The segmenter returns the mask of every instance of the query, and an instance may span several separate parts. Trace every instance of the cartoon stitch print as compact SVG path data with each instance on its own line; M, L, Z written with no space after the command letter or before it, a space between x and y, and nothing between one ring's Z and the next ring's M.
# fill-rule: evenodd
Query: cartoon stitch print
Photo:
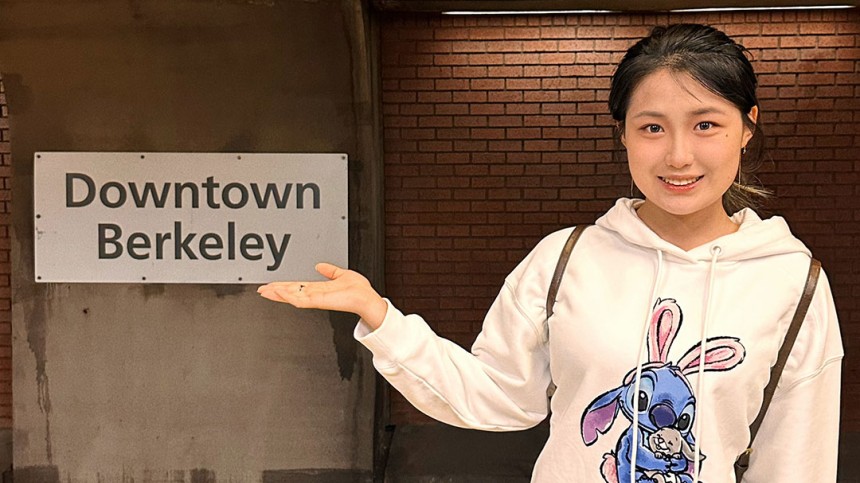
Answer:
M682 324L682 311L674 299L657 299L650 324L647 342L649 358L642 366L639 395L634 394L636 368L627 373L622 385L599 396L588 406L581 418L581 433L584 443L589 446L595 443L600 435L608 432L620 411L632 423L635 406L638 410L638 452L635 471L635 481L639 483L693 482L692 452L695 447L695 438L692 431L696 413L696 399L686 376L697 373L702 352L701 343L695 345L674 364L669 361L669 350ZM727 371L741 363L745 356L745 349L738 338L728 337L707 338L704 371ZM606 483L617 483L631 473L633 429L631 424L619 438L615 450L604 455L601 472ZM661 446L651 446L660 442L655 436L658 432L664 443L677 432L691 451L667 451ZM700 454L700 461L706 457Z

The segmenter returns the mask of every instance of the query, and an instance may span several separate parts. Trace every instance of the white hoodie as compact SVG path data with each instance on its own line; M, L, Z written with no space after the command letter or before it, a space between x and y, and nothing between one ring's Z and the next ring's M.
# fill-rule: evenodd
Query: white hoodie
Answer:
M622 199L585 232L572 252L550 320L546 319L546 296L557 261L571 228L545 237L507 278L470 352L436 335L418 315L404 315L390 304L383 324L373 333L360 321L354 337L372 351L375 368L416 407L432 417L455 426L493 431L521 430L538 424L551 412L551 434L535 466L532 482L692 482L696 473L704 483L734 482L733 463L748 443L750 425L762 404L763 390L803 289L810 260L809 250L791 234L782 217L762 220L748 208L732 216L741 229L687 252L659 238L636 215L637 200ZM839 402L842 344L828 280L822 272L810 307L754 446L744 482L835 482L838 445ZM698 357L701 340L708 339L704 362ZM633 431L633 405L641 408ZM546 395L552 383L557 387L550 400Z

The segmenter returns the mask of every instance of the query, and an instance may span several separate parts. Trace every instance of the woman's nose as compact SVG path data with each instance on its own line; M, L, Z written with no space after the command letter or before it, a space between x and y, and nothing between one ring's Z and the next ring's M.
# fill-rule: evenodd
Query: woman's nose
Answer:
M674 168L682 168L693 163L693 159L691 144L681 136L675 136L672 140L665 157L666 164Z

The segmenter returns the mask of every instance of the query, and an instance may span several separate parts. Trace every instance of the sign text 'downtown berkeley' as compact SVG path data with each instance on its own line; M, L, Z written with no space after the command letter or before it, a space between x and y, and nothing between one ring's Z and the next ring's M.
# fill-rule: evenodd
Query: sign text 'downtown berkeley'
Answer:
M344 154L115 153L69 153L47 152L35 154L36 281L123 282L254 283L276 280L319 278L312 269L316 261L347 264L347 162Z

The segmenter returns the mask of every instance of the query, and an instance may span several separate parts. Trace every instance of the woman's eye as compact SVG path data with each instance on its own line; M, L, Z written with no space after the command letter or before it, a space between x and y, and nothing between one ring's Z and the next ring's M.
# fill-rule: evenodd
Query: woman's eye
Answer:
M710 122L702 122L698 124L698 126L700 129L701 130L708 130L713 127L714 127L714 124Z
M663 129L658 125L649 125L645 127L645 130L649 133L658 133Z

